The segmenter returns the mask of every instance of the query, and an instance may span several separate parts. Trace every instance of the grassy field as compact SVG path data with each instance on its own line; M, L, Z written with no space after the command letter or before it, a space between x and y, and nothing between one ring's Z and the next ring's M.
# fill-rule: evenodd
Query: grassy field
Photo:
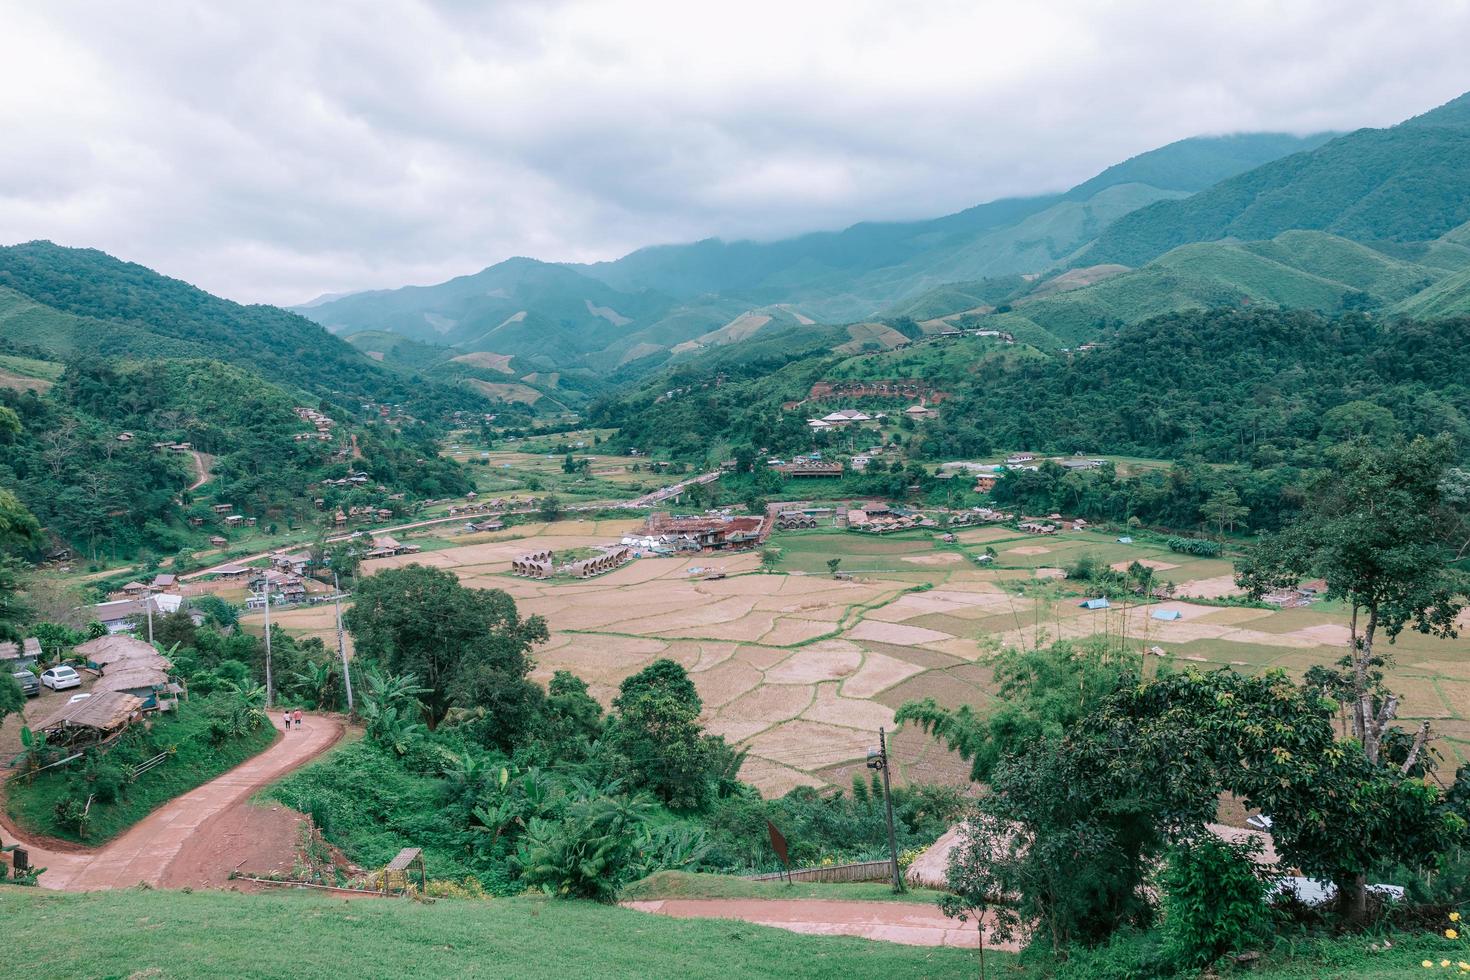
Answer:
M440 900L429 903L364 898L353 900L283 892L260 894L134 890L70 894L0 884L0 909L7 927L6 974L45 980L81 977L234 978L275 977L331 977L394 978L426 976L552 978L677 976L683 978L973 978L977 972L976 954L970 950L918 948L845 937L805 936L742 922L670 918L584 902L525 897L488 901ZM1369 950L1382 941L1367 937L1299 941L1272 953L1245 974L1263 980L1373 980L1452 973L1468 952L1462 943L1427 934L1393 934L1388 950ZM991 951L985 957L991 976L1039 980L1045 972L1024 966L1013 956Z
M155 716L150 736L151 754L172 749L171 757L124 789L123 795L114 803L93 802L88 830L84 838L70 827L58 825L54 810L59 799L70 796L85 800L88 791L80 785L78 763L48 771L29 783L20 778L6 785L6 810L21 830L95 845L110 840L141 820L158 807L212 779L266 749L279 734L271 724L263 724L255 733L217 745L210 744L206 720L197 701L183 703L177 715Z
M663 976L687 978L974 977L976 955L968 950L916 948L844 937L805 936L741 922L675 919L590 903L525 897L484 902L441 900L430 903L375 899L348 900L292 894L255 895L135 891L64 895L0 885L8 944L6 973L35 978L111 977L306 978L346 976L368 978L436 977L598 978ZM992 964L1011 959L992 953Z

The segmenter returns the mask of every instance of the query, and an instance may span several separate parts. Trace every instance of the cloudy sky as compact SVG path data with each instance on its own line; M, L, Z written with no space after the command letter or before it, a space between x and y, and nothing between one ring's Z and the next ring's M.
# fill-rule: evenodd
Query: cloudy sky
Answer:
M767 238L865 220L934 216L997 197L1062 189L1125 157L1192 134L1260 130L1304 132L1390 124L1470 90L1470 2L1234 1L896 2L890 0L586 3L391 0L271 2L0 0L0 244L39 238L103 249L242 301L299 302L324 292L439 281L518 254L565 261L610 258L642 245L714 236Z

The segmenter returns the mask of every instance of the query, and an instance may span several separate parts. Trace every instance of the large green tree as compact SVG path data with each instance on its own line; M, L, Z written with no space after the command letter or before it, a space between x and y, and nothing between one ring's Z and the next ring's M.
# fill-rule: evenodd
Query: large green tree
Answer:
M1255 596L1296 584L1304 577L1318 577L1326 582L1326 598L1344 601L1350 610L1349 663L1353 688L1351 711L1353 733L1370 764L1378 764L1384 735L1396 716L1400 698L1381 689L1374 677L1388 659L1377 643L1384 636L1390 643L1406 628L1441 637L1456 636L1456 618L1463 605L1464 582L1450 569L1441 488L1455 449L1448 438L1379 444L1357 439L1335 453L1335 469L1313 484L1302 517L1279 533L1265 537L1237 566L1237 580Z
M661 659L624 680L614 704L617 712L604 738L616 761L616 772L632 786L649 790L670 806L679 809L696 809L706 804L715 791L713 771L721 757L716 740L704 734L698 718L703 704L683 667L672 660Z
M534 664L531 654L535 645L549 638L542 616L521 617L511 596L502 591L465 588L452 573L415 564L382 572L360 582L355 593L353 607L343 618L353 636L357 656L380 665L390 675L414 675L427 690L422 697L427 723L436 727L452 706L469 710L484 707L491 718L495 741L501 740L497 730L525 725L528 715L525 699L534 697L534 687L525 680Z

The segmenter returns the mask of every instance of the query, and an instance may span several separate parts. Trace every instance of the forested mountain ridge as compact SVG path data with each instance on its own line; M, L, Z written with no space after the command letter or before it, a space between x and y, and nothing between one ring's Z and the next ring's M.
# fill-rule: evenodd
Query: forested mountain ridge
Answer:
M1284 157L1228 179L1185 200L1156 203L1120 219L1074 260L1078 265L1115 262L1136 267L1180 244L1225 239L1269 239L1289 229L1321 230L1366 243L1399 245L1408 259L1416 256L1415 245L1436 239L1470 220L1470 93L1439 107L1387 129L1361 129L1318 147Z
M238 513L266 523L297 524L321 520L312 497L334 506L347 495L313 485L357 467L373 480L348 503L394 508L411 506L413 500L469 489L462 467L437 457L438 423L451 411L484 412L493 403L473 389L426 380L410 366L381 365L306 319L269 306L243 306L95 250L71 249L35 242L0 251L0 487L13 490L46 527L50 541L70 544L89 556L131 556L143 548L157 555L201 547L205 539L224 530L202 500L231 503ZM301 406L323 411L336 421L328 439L318 439L294 409ZM157 444L187 443L210 461L208 473L190 453L159 449Z
M0 339L37 351L58 362L80 353L119 358L195 357L216 359L235 364L287 387L348 403L360 401L413 404L417 414L429 414L449 408L474 408L484 403L471 391L453 391L383 368L306 318L272 306L238 304L95 249L74 249L41 241L0 248Z
M601 372L637 363L645 370L707 343L707 335L734 334L741 340L794 324L856 321L942 282L1038 271L1065 259L1119 216L1158 199L1182 196L1256 164L1325 141L1330 135L1247 134L1184 140L1121 162L1065 193L993 202L930 221L859 224L840 232L812 234L770 243L707 241L642 249L616 261L586 265L554 265L520 257L434 286L377 291L315 302L297 311L341 334L388 330L422 341L450 345L465 353L487 352L520 358L525 366L546 370L582 366Z

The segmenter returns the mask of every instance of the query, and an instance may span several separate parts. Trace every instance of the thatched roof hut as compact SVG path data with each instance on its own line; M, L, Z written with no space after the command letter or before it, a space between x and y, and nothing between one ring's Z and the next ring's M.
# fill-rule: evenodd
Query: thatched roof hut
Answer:
M74 649L77 655L85 658L85 662L103 669L116 668L124 664L154 667L163 670L171 669L172 664L149 643L131 636L117 634L95 638L79 645Z
M87 698L64 705L47 718L32 726L35 730L62 735L64 741L75 741L79 737L103 738L124 730L139 714L144 706L141 698L119 691L108 691L94 694Z

